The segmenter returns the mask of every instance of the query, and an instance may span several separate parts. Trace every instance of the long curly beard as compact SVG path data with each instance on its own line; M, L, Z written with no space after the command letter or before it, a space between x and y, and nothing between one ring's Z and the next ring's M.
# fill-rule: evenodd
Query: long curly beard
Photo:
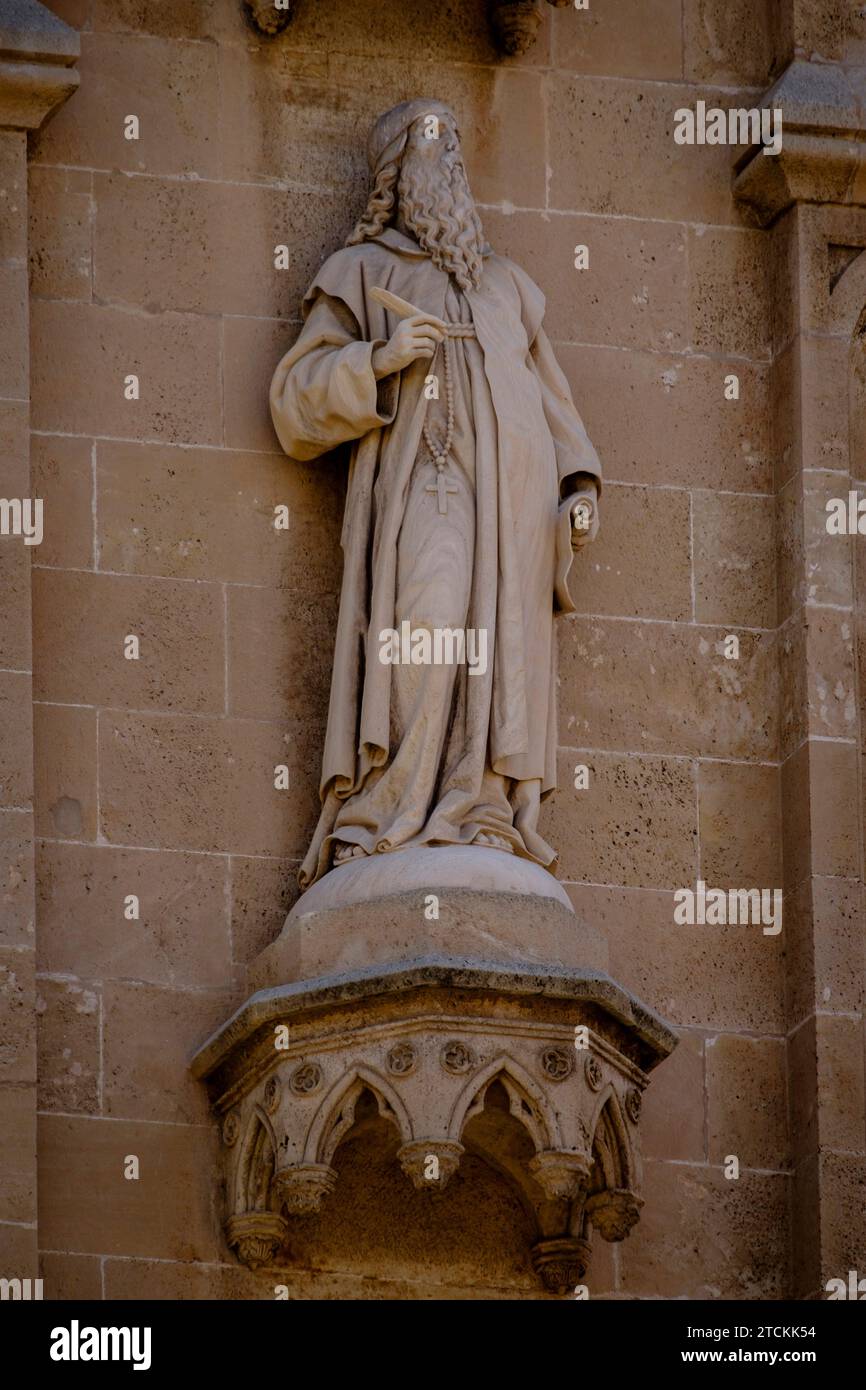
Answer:
M444 152L442 159L433 164L413 157L408 149L401 165L397 189L397 200L404 223L438 268L448 272L464 292L479 287L482 269L483 230L458 149Z

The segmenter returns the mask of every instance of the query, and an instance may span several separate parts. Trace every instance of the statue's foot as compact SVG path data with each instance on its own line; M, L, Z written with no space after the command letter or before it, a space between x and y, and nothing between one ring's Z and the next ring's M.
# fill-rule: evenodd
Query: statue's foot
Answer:
M340 864L354 858L365 857L365 852L360 846L353 844L339 842L335 850L334 857L334 864Z
M505 838L493 833L481 832L474 837L473 843L479 845L483 845L495 848L511 853L513 849L511 842Z

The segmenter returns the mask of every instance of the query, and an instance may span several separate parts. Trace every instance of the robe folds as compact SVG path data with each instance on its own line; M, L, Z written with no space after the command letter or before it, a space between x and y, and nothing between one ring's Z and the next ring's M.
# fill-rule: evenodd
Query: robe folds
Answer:
M338 251L327 260L304 298L304 329L274 371L270 399L273 422L284 452L299 461L311 461L344 444L350 447L348 486L341 538L344 566L320 789L322 813L299 879L304 889L330 868L335 841L357 845L368 854L418 845L469 844L480 833L500 835L515 853L551 868L556 856L537 831L538 805L556 785L556 681L554 613L572 607L563 578L571 560L562 553L562 503L576 474L600 478L600 466L543 329L544 296L520 267L491 253L485 254L480 287L463 294L412 239L389 227L376 239ZM370 288L382 287L447 321L472 325L473 335L451 338L455 433L445 474L450 487L445 514L437 504L435 467L423 438L424 421L440 441L446 433L441 351L377 382L371 366L372 352L390 338L399 320L369 295ZM487 634L487 671L394 665L381 659L381 634L407 621L415 627L462 627ZM424 387L431 370L440 378L440 401L428 401Z

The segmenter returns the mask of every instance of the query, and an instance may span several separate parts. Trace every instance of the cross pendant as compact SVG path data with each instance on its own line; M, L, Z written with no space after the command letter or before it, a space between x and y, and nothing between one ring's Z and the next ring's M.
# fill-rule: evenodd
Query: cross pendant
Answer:
M437 471L437 479L435 484L430 484L426 486L425 490L431 493L436 492L438 495L438 512L442 515L447 515L447 494L453 494L459 491L456 485L448 483L443 470Z

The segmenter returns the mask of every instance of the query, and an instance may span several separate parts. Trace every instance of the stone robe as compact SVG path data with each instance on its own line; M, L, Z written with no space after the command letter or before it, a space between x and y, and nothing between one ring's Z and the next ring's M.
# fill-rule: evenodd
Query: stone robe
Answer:
M352 445L342 536L344 568L320 791L322 813L299 879L304 889L331 867L333 842L357 844L369 854L420 845L470 844L479 832L500 835L515 853L550 867L557 855L537 832L538 804L556 785L556 697L554 611L572 607L564 584L557 584L557 536L563 537L561 502L580 473L600 479L600 467L543 330L544 296L520 268L494 254L485 255L480 288L464 295L414 241L389 227L378 239L336 252L324 265L304 299L304 330L275 370L270 409L282 448L297 461L310 461L343 444ZM435 466L422 437L424 421L440 442L446 429L442 350L377 383L371 364L372 352L388 339L399 321L367 293L378 285L451 323L472 324L475 335L450 338L455 428L445 476L450 488L445 515L438 506ZM469 675L466 665L394 665L381 661L381 634L406 622L418 627L485 630L487 637L487 671ZM440 400L428 402L423 385L431 371L440 379ZM569 566L559 539L559 575Z

